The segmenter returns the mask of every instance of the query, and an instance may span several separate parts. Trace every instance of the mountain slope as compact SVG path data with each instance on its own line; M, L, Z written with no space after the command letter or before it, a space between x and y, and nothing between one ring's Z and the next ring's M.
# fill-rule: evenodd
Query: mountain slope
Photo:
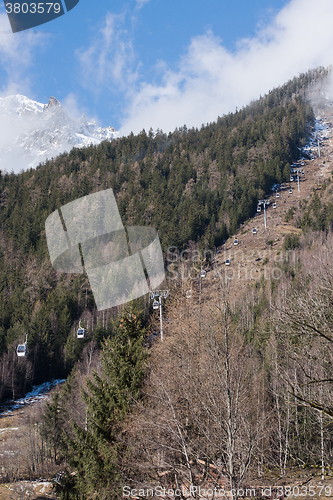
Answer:
M83 344L75 343L73 331L81 317L89 324L90 338L99 339L113 331L111 322L118 310L107 311L105 316L96 311L87 275L59 275L52 269L45 239L45 220L54 210L71 201L94 192L109 188L113 189L124 225L151 225L157 228L165 256L176 247L179 251L198 245L201 252L219 246L236 231L239 225L255 214L258 200L269 194L273 185L290 179L290 163L297 160L311 133L313 122L313 113L309 104L303 98L305 88L322 73L312 72L297 78L238 112L225 116L199 130L182 128L167 136L162 133L143 132L81 149L76 148L35 169L18 175L1 173L0 178L0 346L1 363L0 400L26 390L29 384L65 376L81 353ZM63 123L63 109L52 99L47 108L42 108L35 103L17 104L20 113L29 116L42 115L46 122ZM28 339L30 354L24 364L12 362L12 352L28 330Z
M18 176L6 175L1 178L0 219L3 228L0 258L1 284L1 316L0 347L3 351L0 373L6 376L0 383L7 391L20 390L34 377L54 374L74 360L83 344L74 340L73 327L81 315L89 326L89 340L98 340L116 330L110 328L113 310L97 315L85 276L59 276L50 268L43 231L43 221L53 208L85 194L109 187L114 189L125 222L155 224L162 236L167 259L173 260L173 272L165 286L172 289L171 298L163 307L165 342L152 342L151 363L175 403L171 417L167 400L154 390L149 391L162 405L157 407L146 405L147 413L134 416L132 440L139 455L120 464L136 481L139 476L137 466L143 465L145 474L150 474L142 450L148 450L149 457L158 457L161 449L169 453L166 460L159 462L160 474L156 477L154 460L152 479L168 486L168 463L176 464L182 485L182 469L179 465L176 446L170 447L170 434L162 435L154 431L176 416L193 459L189 462L197 478L206 481L201 472L204 467L213 480L222 454L209 451L198 438L204 421L201 413L193 411L195 396L199 391L201 401L216 383L216 396L224 409L223 389L214 371L223 357L223 349L216 351L217 357L208 363L200 350L200 364L196 356L202 339L205 346L214 347L210 342L214 331L220 332L223 318L212 324L213 310L222 310L224 292L228 293L231 307L241 297L230 325L245 336L241 361L232 354L237 381L243 366L264 368L254 379L258 393L246 390L255 410L250 417L263 416L266 422L260 454L256 455L249 478L256 487L260 484L293 484L309 472L302 467L299 477L294 465L320 463L320 426L299 406L290 404L290 387L278 377L278 366L287 369L293 380L296 375L293 356L289 364L287 343L276 347L274 335L267 342L270 331L264 322L273 314L275 305L281 310L281 300L291 304L294 291L300 292L300 275L311 270L311 262L317 261L319 244L307 250L308 254L290 251L297 247L305 216L328 232L333 219L333 210L327 212L325 202L332 200L331 168L333 131L331 111L317 116L311 134L306 119L312 115L304 103L292 104L298 97L287 87L274 92L241 113L223 118L199 131L181 130L167 136L141 134L66 154L33 171ZM200 279L186 278L185 270L191 267L200 277L200 264L191 259L191 249L197 250L199 240L202 251L209 249L209 234L216 238L221 221L225 221L225 235L230 237L220 246L211 266L205 262L207 275ZM13 349L25 328L29 329L30 359L14 366ZM246 186L271 203L267 209L267 230L263 212L257 214L243 198ZM96 343L87 345L75 377L82 382L91 369L90 363ZM188 221L199 212L204 214L202 226L194 225L192 234L197 237L194 242L186 242ZM296 181L290 181L290 167L278 168L288 158L296 162L292 167L302 170L299 192ZM75 407L66 392L63 398L75 413L80 408L79 424L84 430L87 413L83 405ZM175 247L175 224L184 222L183 234L178 227L179 241L190 250L181 254ZM203 384L185 385L196 379L197 371L188 377L188 358L194 367L208 367L197 378ZM318 239L318 233L301 237L301 246L307 241ZM284 470L278 459L286 439ZM286 182L279 181L279 198L271 189L284 174ZM245 221L234 234L233 218ZM247 426L250 420L247 406L241 416ZM83 474L68 475L70 488L77 477L84 478ZM265 470L270 472L266 476L258 469L257 456ZM185 350L188 340L195 341L190 352ZM293 431L306 425L306 433ZM298 153L297 144L303 144L302 151ZM230 258L230 266L226 267L225 258ZM79 393L74 383L73 394ZM249 211L253 217L245 220Z

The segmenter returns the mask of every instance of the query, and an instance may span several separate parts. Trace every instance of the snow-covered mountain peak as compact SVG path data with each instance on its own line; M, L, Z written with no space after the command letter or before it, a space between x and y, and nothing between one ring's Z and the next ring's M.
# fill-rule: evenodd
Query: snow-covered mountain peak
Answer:
M100 128L94 120L87 120L84 114L78 119L72 118L56 97L51 97L46 105L32 100L22 95L14 95L0 98L0 169L17 173L23 170L36 167L39 163L56 156L66 151L70 151L74 147L78 148L94 144L98 144L104 140L112 140L119 135L113 127Z
M28 98L22 95L16 94L18 95L14 95L0 98L0 115L2 118L3 114L14 116L16 115L19 116L29 114L34 114L43 112L44 105Z
M45 105L44 109L45 109L56 106L61 106L61 103L54 97L52 95L49 99L48 103L49 104Z

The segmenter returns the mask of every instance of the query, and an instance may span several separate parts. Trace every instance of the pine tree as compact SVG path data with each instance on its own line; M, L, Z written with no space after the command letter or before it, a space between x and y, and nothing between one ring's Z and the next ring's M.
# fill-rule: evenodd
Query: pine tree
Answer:
M46 402L46 407L43 414L43 419L42 424L41 435L50 446L52 450L53 454L53 460L57 463L58 456L58 452L60 447L61 439L61 435L63 423L63 412L60 406L59 393L58 390L54 395L51 402Z
M87 391L82 394L86 404L86 425L84 429L72 422L73 437L66 435L64 442L67 448L65 454L68 462L75 472L74 486L67 481L61 488L61 498L103 499L117 498L121 485L121 476L120 465L121 457L125 450L119 439L123 422L130 408L131 402L134 398L138 397L141 384L143 380L146 355L142 342L144 332L139 313L132 308L124 311L115 337L104 342L101 358L102 362L102 375L94 373L93 380L87 380ZM68 489L72 489L72 496L68 496Z

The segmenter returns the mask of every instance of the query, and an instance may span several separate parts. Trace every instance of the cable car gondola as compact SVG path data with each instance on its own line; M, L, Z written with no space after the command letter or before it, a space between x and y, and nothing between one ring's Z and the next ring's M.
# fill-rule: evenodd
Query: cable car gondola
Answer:
M85 330L82 326L81 328L81 321L80 321L78 330L77 331L77 338L85 338L86 334L86 328Z
M25 343L21 344L18 345L16 351L18 357L27 357L29 352L27 342L27 338L28 334L26 332L26 339Z
M201 270L201 278L205 277L206 275L206 271L205 270Z
M27 357L28 355L28 347L26 343L22 344L19 344L17 348L17 356L20 357Z
M157 310L159 307L159 302L155 300L153 302L153 309Z

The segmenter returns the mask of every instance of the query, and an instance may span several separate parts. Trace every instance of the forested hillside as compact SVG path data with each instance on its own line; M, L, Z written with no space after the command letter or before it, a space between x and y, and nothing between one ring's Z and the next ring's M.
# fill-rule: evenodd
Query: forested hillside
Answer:
M1 171L0 184L0 217L1 231L0 274L0 352L1 358L0 400L15 397L23 392L33 383L68 374L82 351L85 342L77 343L74 330L82 316L89 331L90 337L99 343L113 332L118 323L116 310L97 314L86 275L59 275L52 269L47 249L44 226L46 218L55 210L64 204L93 192L112 187L124 223L134 225L154 225L158 231L163 250L173 245L183 250L193 240L201 249L220 245L240 224L254 213L257 201L270 191L272 185L288 179L290 172L289 164L299 157L299 148L304 145L313 125L314 117L310 106L304 98L307 87L326 73L323 69L302 75L238 111L222 117L198 130L184 127L166 135L162 131L141 133L64 154L33 170L16 175ZM24 340L24 332L29 332L28 341L30 353L28 359L18 360L15 354L15 346ZM146 304L146 319L149 312Z

